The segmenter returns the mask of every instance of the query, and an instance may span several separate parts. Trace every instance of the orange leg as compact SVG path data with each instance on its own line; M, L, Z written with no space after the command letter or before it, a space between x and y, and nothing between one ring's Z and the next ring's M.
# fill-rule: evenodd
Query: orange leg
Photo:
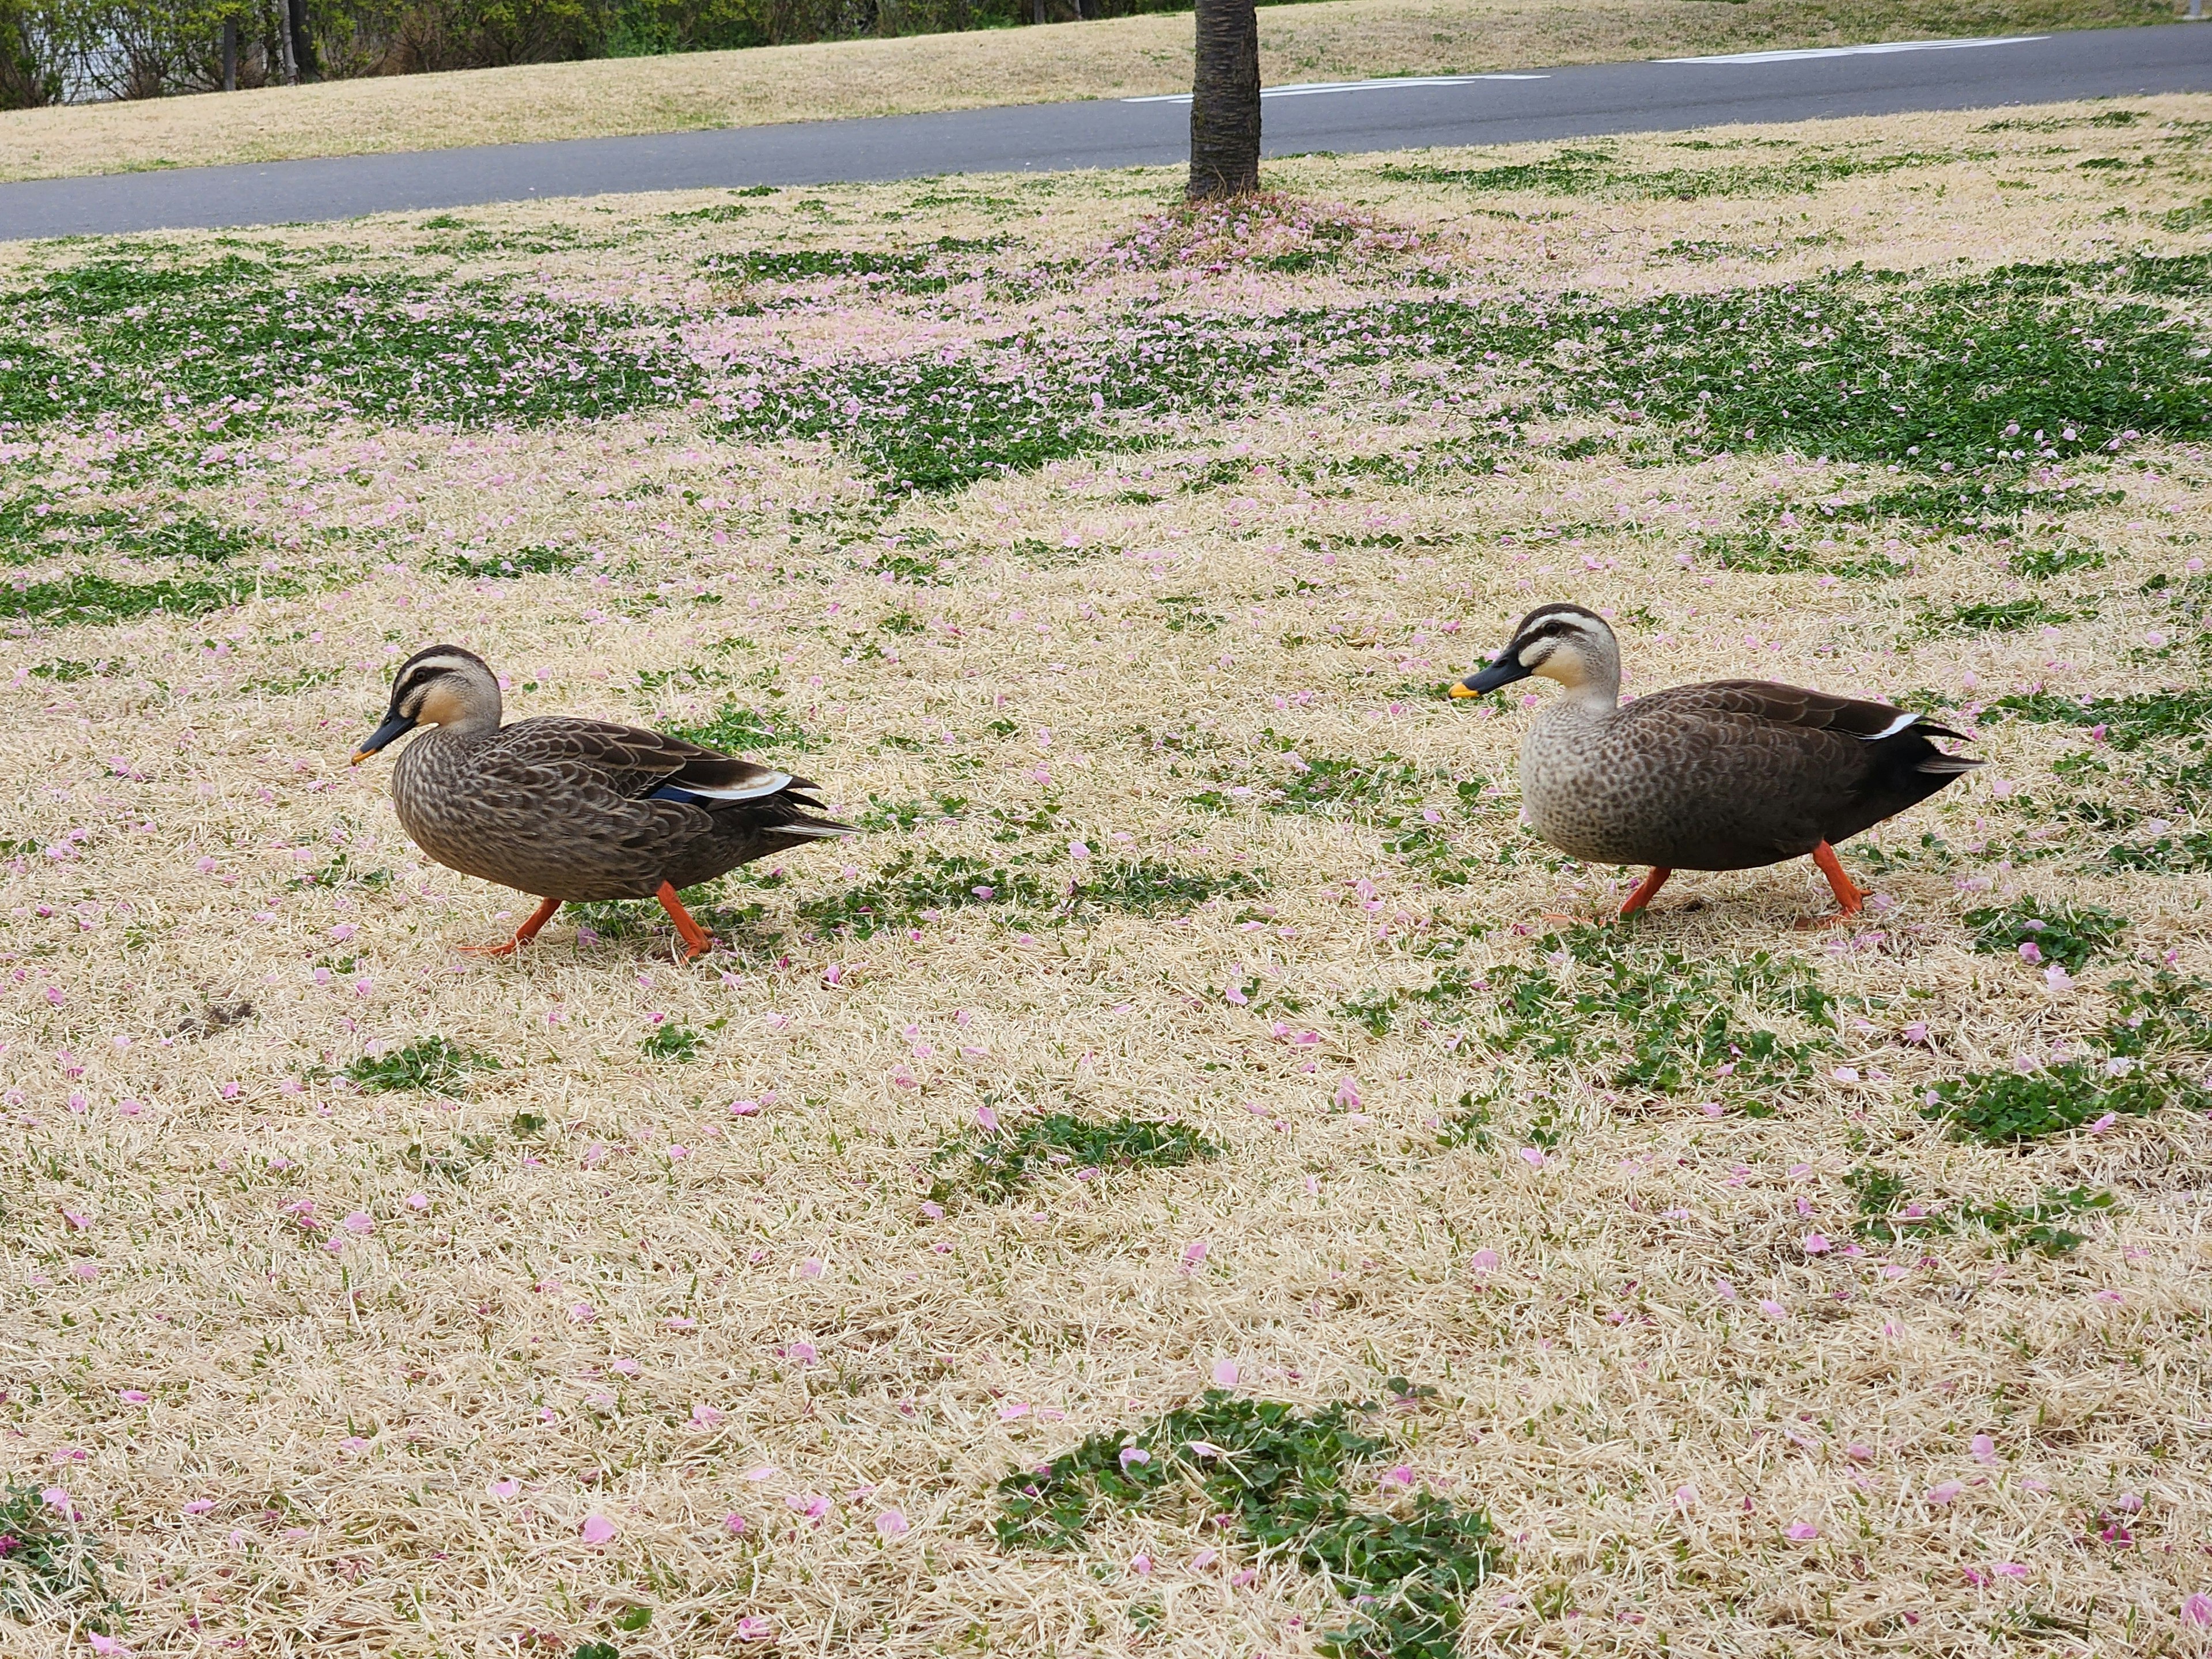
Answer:
M711 949L713 941L681 902L676 890L668 882L663 882L658 890L656 896L672 921L686 947L686 960L692 959Z
M1803 919L1796 925L1801 927L1814 927L1845 922L1862 913L1864 896L1845 872L1832 847L1824 841L1817 846L1811 855L1828 881L1839 906L1838 914L1826 917Z
M456 947L464 953L492 957L501 957L514 953L522 945L530 942L556 916L562 901L549 898L543 901L529 918L518 927L510 939L498 944L480 945L465 945Z
M1628 897L1619 914L1620 918L1624 919L1643 909L1656 895L1672 873L1671 867L1655 866Z

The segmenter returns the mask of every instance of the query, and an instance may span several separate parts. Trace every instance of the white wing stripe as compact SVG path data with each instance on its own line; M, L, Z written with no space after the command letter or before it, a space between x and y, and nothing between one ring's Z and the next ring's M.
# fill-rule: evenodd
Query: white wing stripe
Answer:
M732 787L714 787L688 782L676 782L667 786L700 798L726 801L741 801L772 796L787 787L793 781L791 775L771 773L759 781L745 786Z

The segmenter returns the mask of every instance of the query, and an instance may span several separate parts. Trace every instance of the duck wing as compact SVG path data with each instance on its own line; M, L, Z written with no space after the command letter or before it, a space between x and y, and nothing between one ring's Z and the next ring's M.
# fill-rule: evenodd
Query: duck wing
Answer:
M537 717L502 728L495 742L485 747L484 758L524 768L543 767L574 776L587 776L623 799L672 800L708 807L788 795L794 805L818 810L819 803L803 795L818 787L807 780L649 729L574 717Z
M1671 688L1626 704L1617 717L1625 738L1674 768L1673 788L1698 797L1680 809L1697 848L1679 861L1687 867L1738 867L1810 851L1820 841L1838 843L1923 799L1980 763L1939 750L1930 738L1965 736L1897 706L1768 682L1728 680Z
M1966 735L1935 723L1924 715L1883 702L1844 697L1805 688L1748 679L1723 680L1673 688L1640 702L1660 702L1686 715L1701 712L1714 717L1743 719L1776 728L1807 732L1830 732L1872 743L1916 732L1922 738L1943 737L1966 741Z

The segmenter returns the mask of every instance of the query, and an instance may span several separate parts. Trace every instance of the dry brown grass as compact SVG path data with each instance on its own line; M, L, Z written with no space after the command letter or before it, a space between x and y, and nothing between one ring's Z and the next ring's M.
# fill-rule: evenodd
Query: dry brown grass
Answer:
M1073 26L533 66L0 114L0 180L623 135L1188 91L1191 80L1189 16L1168 14ZM1905 9L1843 0L1807 4L1790 0L1606 0L1590 5L1520 0L1332 0L1328 3L1269 7L1261 14L1262 69L1267 83L1489 70L1746 49L2160 21L2176 9L2165 0L1918 0Z
M0 432L0 489L75 502L185 501L265 539L272 579L331 557L307 592L202 618L18 630L1 643L0 1006L11 1153L0 1171L0 1468L82 1511L139 1654L540 1655L605 1638L625 1657L786 1653L1308 1653L1337 1613L1328 1593L1279 1562L1236 1585L1182 1522L1112 1518L1085 1563L1004 1553L986 1529L1000 1474L1188 1399L1225 1358L1249 1391L1304 1401L1369 1396L1394 1372L1440 1390L1396 1435L1424 1484L1496 1516L1507 1559L1468 1613L1472 1650L1747 1655L2194 1651L2183 1599L2209 1589L2207 1122L2178 1111L2017 1153L1950 1143L1916 1110L1927 1083L2094 1033L2121 969L2212 973L2211 877L2099 873L2094 835L2065 829L2043 859L2022 807L2083 787L2051 771L2079 731L1993 722L1983 771L1871 841L1945 840L1950 861L1893 868L1871 927L1808 939L1788 923L1824 899L1808 866L1678 879L1639 936L1723 966L1762 949L1808 963L1846 1012L1819 1066L1756 1118L1485 1045L1482 1006L1375 1038L1337 1005L1432 976L1442 939L1477 980L1531 963L1539 912L1617 898L1624 875L1548 861L1513 827L1510 794L1467 809L1446 779L1510 780L1522 717L1421 695L1486 656L1532 601L1568 596L1621 616L1634 686L1751 672L1839 689L2128 691L2203 678L2203 635L2145 586L2212 532L2212 456L2162 442L2063 471L2124 493L2066 521L2106 566L2066 578L2096 610L2052 631L1919 638L1918 607L2008 593L2002 547L1930 533L1911 576L1880 584L1732 573L1695 552L1756 501L1869 483L1806 457L1522 459L1461 482L1303 486L1300 461L1447 444L1474 424L1367 377L1322 408L1261 408L1175 441L885 506L838 450L732 443L696 411L466 434L362 423L272 430L212 483L134 485L94 431ZM510 708L685 720L747 696L815 735L805 763L842 808L958 795L958 817L787 858L784 884L732 889L780 939L680 966L656 915L592 943L566 918L513 961L455 957L521 913L514 896L423 865L391 817L382 764L348 769L399 656L433 639L466 642L513 677ZM2005 261L2203 246L2160 225L2204 191L2172 136L2212 118L2203 98L2145 100L2137 128L2088 128L2083 110L1869 121L1706 135L1717 143L1980 154L1785 198L1601 203L1391 181L1388 158L1285 164L1272 179L1421 234L1468 297L1721 289L1851 265L1966 275ZM720 195L478 214L459 275L524 269L556 292L630 295L833 362L1007 329L1109 319L1164 280L1143 274L1035 295L874 295L826 284L798 308L731 314L695 276L706 250L910 246L989 234L1043 259L1088 255L1174 193L1166 173L787 192L727 222L666 220ZM1265 872L1265 912L1223 902L1182 920L969 913L864 940L813 937L794 915L915 847L1066 875L1074 838L1200 871ZM1228 1148L1208 1165L1042 1185L1034 1201L923 1213L925 1160L984 1105L1182 1117ZM1872 1159L1929 1194L1989 1202L2086 1182L2125 1202L2075 1255L2008 1260L1978 1235L1808 1256L1806 1232L1851 1236L1847 1170ZM1468 878L1437 886L1370 820L1188 805L1215 777L1283 778L1270 727L1305 752L1416 764ZM2127 915L2127 943L2069 994L1966 945L1961 911L2021 890ZM439 268L447 234L398 218L243 244L299 271ZM1384 269L1167 280L1166 304L1195 313L1344 304L1397 288ZM349 1091L331 1071L432 1033L500 1060L447 1096ZM568 534L609 553L605 569L476 584L443 574L457 546L492 556ZM1492 1144L1437 1148L1431 1121L1498 1074ZM870 563L891 537L945 555L943 586L890 585ZM83 1627L0 1622L0 1650L46 1658L88 1651ZM659 1018L705 1036L689 1065L640 1053ZM10 283L110 249L7 249ZM1694 153L1658 139L1619 145L1624 167L1674 167ZM295 886L341 850L374 882ZM1540 1169L1517 1156L1540 1112L1564 1132ZM1222 488L1167 488L1231 459L1259 465ZM679 665L732 677L700 688L640 680ZM2143 661L2146 634L2179 627L2183 653ZM2100 1536L2130 1492L2132 1547ZM1188 594L1218 629L1168 628ZM79 564L143 580L94 545ZM564 229L586 246L514 252Z

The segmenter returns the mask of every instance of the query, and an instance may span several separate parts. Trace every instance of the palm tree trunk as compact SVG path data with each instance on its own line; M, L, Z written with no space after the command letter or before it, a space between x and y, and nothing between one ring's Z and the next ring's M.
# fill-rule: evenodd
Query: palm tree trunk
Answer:
M1257 191L1261 134L1261 107L1256 20L1254 0L1196 0L1195 35L1196 52L1191 130L1191 160L1187 196L1191 200L1224 198Z

